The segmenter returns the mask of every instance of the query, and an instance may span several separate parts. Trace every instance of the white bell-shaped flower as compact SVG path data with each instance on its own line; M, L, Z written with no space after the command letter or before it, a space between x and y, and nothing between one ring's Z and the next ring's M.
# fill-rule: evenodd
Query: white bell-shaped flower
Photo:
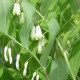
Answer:
M40 26L38 24L36 27L35 38L36 40L40 40L42 36L42 32Z
M13 15L18 15L19 16L21 12L20 9L20 5L17 1L14 5L13 10Z
M35 40L35 35L36 29L34 25L31 30L31 39L34 40Z
M23 24L24 22L24 13L22 11L20 18L20 23Z
M12 57L11 52L11 48L8 48L9 60L10 64L12 64Z
M13 15L16 15L16 11L17 3L15 3L13 9Z
M5 46L4 51L4 58L6 62L8 61L7 52L8 48L9 47Z
M43 34L42 37L39 41L39 44L41 44L42 48L45 44L45 36Z
M43 34L42 37L39 41L38 46L38 53L41 53L44 45L45 45L45 36Z
M37 73L35 72L34 72L31 80L34 80L35 76L36 78Z
M19 15L20 15L21 11L20 13L20 5L21 4L17 3L17 9L16 14Z
M36 80L39 80L39 75L37 73L36 78Z
M38 44L38 53L41 53L42 52L42 48L41 44Z
M28 61L26 61L24 65L23 76L25 77L27 73Z
M17 54L16 59L16 67L18 71L19 69L19 64L20 58L20 54Z

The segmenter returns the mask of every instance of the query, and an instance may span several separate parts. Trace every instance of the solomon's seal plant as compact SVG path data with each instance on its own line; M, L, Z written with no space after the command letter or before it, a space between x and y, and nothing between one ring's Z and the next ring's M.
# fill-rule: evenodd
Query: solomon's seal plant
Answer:
M80 0L0 0L0 80L80 80Z

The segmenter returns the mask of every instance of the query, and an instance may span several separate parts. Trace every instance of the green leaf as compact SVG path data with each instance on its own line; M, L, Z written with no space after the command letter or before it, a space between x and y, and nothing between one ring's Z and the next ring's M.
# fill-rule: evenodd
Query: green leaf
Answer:
M77 41L73 47L71 54L69 58L69 63L74 76L76 77L78 71L80 66L80 40L78 41Z
M7 33L14 38L16 38L16 34L17 34L15 30L15 26L13 20L11 20L9 26L8 27L10 28L7 28L8 32Z
M7 3L6 0L0 0L0 31L3 32L7 32L6 26L7 22L6 24L7 20L7 19L8 13L9 13L11 9L13 4L11 0L7 0Z
M0 65L0 79L3 74L3 67L4 66Z
M49 41L47 45L44 50L43 49L42 55L40 59L42 65L45 66L46 66L47 59L49 55L51 49L53 45L55 38L58 33L60 29L60 27L56 19L54 18L52 18L49 22L48 24L49 28ZM46 56L46 57L45 58L45 56Z
M50 10L52 10L55 6L57 4L58 0L43 0L41 7L42 13L44 14Z
M56 59L53 61L52 61L49 75L49 80L66 80L68 75L68 71L69 73L67 65L64 59L62 58L58 58Z
M72 14L72 11L70 7L69 7L63 11L64 13L63 14L65 21L67 21L71 18Z
M77 12L80 8L80 0L71 0L69 1L70 3L74 13L78 13Z
M15 79L19 80L21 75L20 76L20 72L14 69L10 68L8 68L8 71L11 77L15 80Z
M75 35L80 31L80 23L79 25L74 27L74 28L67 32L65 34L63 38L62 46L65 47L67 40L71 38Z
M36 5L36 3L40 0L27 0L29 1L33 4Z
M4 71L2 77L1 76L0 80L6 80L4 79L9 80L14 80L10 75L7 69L4 68Z
M20 31L20 36L21 42L24 46L25 47L27 48L28 46L28 42L30 31L30 30L33 25L32 19L35 11L35 7L30 4L27 0L23 0L21 5L24 13L25 20L23 25Z

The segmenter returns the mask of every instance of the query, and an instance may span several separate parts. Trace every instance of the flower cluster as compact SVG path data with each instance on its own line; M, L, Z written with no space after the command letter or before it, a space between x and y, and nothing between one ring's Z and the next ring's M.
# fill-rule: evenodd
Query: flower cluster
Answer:
M28 65L28 61L27 60L24 64L23 74L24 78L27 74ZM20 54L17 54L16 61L16 69L19 70L19 64L20 58ZM34 79L36 76L36 80L39 80L39 75L35 72L34 72L31 80L35 80Z
M45 44L45 37L42 33L41 28L38 24L35 28L35 26L32 27L31 34L31 39L34 40L39 40L38 47L38 53L41 53L42 51L42 49Z
M8 61L8 56L9 56L9 62L10 62L10 64L12 64L11 48L8 48L8 46L5 46L5 48L4 48L4 58L6 62ZM17 56L16 56L16 62L15 65L17 70L20 70L19 63L20 62L20 54L17 54ZM28 69L28 61L27 61L24 63L23 75L25 77L27 75L27 69ZM31 80L34 80L35 77L36 77L36 80L39 80L39 75L37 75L37 73L35 72L33 73L33 76ZM7 56L7 55L9 55ZM7 53L8 53L8 54Z
M37 26L33 26L31 32L31 39L34 40L39 40L38 47L38 53L41 53L45 44L45 37L42 33L41 27L38 25ZM14 3L13 10L13 15L21 16L20 17L20 23L22 23L23 25L24 21L24 13L20 11L22 10L21 9L19 1L18 1ZM16 62L15 65L17 70L20 70L20 64L19 66L20 60L20 54L17 54L16 58ZM24 64L23 74L24 78L27 74L28 62L27 60ZM39 75L35 72L34 72L31 80L35 80L33 79L36 78L36 80L39 80ZM5 47L4 54L5 61L8 61L7 52L7 47ZM8 50L9 54L9 59L11 65L12 62L11 51L10 47Z
M16 59L16 69L19 70L20 70L19 65L20 58L20 54L17 54ZM28 62L27 60L24 64L23 76L25 77L27 73Z
M4 51L4 58L6 62L9 60L10 64L12 64L12 57L11 52L11 48L8 48L8 46L5 46ZM10 59L8 59L8 58L9 58Z
M34 80L36 76L36 80L39 80L39 75L35 72L34 72L31 80Z
M41 53L43 49L43 47L45 44L45 37L42 33L41 27L38 25L37 26L33 26L31 30L31 39L34 40L39 40L38 47L38 53ZM13 15L15 15L19 16L20 14L20 23L23 24L24 22L24 14L25 13L21 12L20 5L19 1L18 1L14 3L13 11Z
M34 40L40 40L42 36L42 32L40 26L38 24L35 28L35 26L32 27L31 34L31 39Z

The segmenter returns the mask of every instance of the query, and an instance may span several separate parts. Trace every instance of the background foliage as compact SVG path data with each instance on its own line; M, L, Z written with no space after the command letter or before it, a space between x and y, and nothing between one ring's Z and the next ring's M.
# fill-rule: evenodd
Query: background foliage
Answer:
M23 10L25 20L23 24L22 24L19 22L20 18L20 16L15 16L12 14L13 6L15 2L15 0L0 0L0 80L31 80L34 70L35 71L39 74L40 78L40 80L80 80L80 0L20 0L21 10ZM37 52L37 47L38 41L32 41L30 38L30 33L33 25L40 25L43 33L45 35L46 41L45 47L40 55ZM7 62L4 61L3 52L4 48L6 45L10 46L12 50L13 63L11 65ZM22 72L24 63L27 59L29 61L28 72L26 77L23 77ZM18 71L15 67L15 58L18 53L20 53L21 56L20 61L20 71Z

